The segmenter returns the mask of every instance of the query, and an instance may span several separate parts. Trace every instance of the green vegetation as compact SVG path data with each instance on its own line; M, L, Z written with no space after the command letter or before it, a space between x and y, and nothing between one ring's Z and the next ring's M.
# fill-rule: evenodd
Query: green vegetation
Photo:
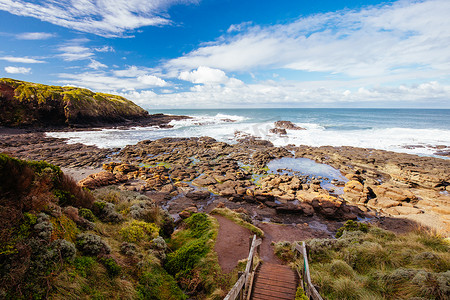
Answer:
M187 299L176 280L161 266L168 250L164 239L158 236L160 225L168 226L171 221L150 199L137 193L112 190L98 193L99 197L95 199L93 194L82 189L62 173L58 167L42 162L26 162L0 153L0 237L2 241L0 248L0 298L15 299L40 299L44 298L59 299L170 299ZM93 211L98 211L99 217L94 216ZM118 216L121 222L113 222ZM154 224L144 220L155 220ZM113 200L114 204L105 200ZM191 223L192 229L197 227Z
M172 276L168 275L166 271L161 267L157 265L153 265L151 271L145 272L143 274L140 278L139 283L137 287L138 297L140 299L154 299L158 300L173 299L187 299L187 297L181 290Z
M120 229L120 233L126 242L135 243L143 242L151 240L158 236L159 228L154 224L143 221L134 220L124 225L125 226Z
M301 286L298 286L297 290L296 291L295 300L306 300L310 299L306 296L305 292Z
M4 101L0 102L0 125L13 126L48 125L65 126L86 123L102 123L119 122L131 118L140 118L145 117L148 113L144 110L129 100L119 96L101 93L95 93L86 89L71 87L50 86L6 78L0 78L0 87L3 85L13 90L14 94L14 98L3 97Z
M347 222L339 232L339 239L313 239L308 241L310 270L313 283L318 286L320 294L328 299L410 299L414 297L430 299L448 299L450 295L450 246L446 240L435 234L424 231L419 231L400 235L372 226L355 222ZM293 261L293 254L288 242L278 244L279 256L289 261ZM302 260L298 260L297 264L302 264Z
M354 220L348 220L344 225L343 227L339 228L336 234L336 238L337 238L341 237L345 230L346 231L348 232L353 231L357 231L368 232L369 227L367 224L353 221Z
M244 214L233 211L227 208L216 208L210 213L220 215L229 219L235 223L245 228L249 229L252 233L257 235L259 237L264 237L264 233L262 230L250 223L251 219Z
M198 298L204 298L208 296L213 298L222 299L230 287L237 278L237 271L229 275L222 275L221 270L216 253L214 251L214 245L218 230L218 224L215 219L202 213L196 213L185 220L185 228L174 233L168 245L174 251L168 254L166 262L164 266L167 271L174 276L181 287L186 291L188 295L203 295Z
M214 248L218 227L217 220L205 214L195 214L182 222L177 232L173 233L173 221L169 214L148 198L136 192L122 191L116 188L108 187L90 192L82 189L62 173L58 167L42 162L25 162L0 153L0 235L2 242L0 249L0 298L23 299L35 298L66 299L185 299L189 297L197 299L222 299L237 279L237 272L245 267L245 262L241 262L237 268L227 275L222 274Z

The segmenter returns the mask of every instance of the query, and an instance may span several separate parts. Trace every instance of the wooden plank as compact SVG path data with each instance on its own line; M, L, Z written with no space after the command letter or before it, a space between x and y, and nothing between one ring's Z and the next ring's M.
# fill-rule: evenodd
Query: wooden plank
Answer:
M269 274L261 274L256 277L256 281L257 280L261 279L270 281L287 282L297 282L297 278L295 277L279 277Z
M293 300L295 297L295 293L289 293L289 294L281 292L275 291L261 290L257 290L259 291L255 291L254 294L255 297L259 295L262 297L264 296L269 297L277 297L278 299L289 300Z
M255 289L260 293L264 293L264 291L266 291L273 292L271 291L279 292L287 294L295 294L296 290L295 288L288 287L284 287L266 286L260 286Z
M278 287L291 288L296 289L297 285L297 283L295 282L289 282L277 281L263 280L259 280L255 282L255 287L260 287L265 285L267 286L274 287Z

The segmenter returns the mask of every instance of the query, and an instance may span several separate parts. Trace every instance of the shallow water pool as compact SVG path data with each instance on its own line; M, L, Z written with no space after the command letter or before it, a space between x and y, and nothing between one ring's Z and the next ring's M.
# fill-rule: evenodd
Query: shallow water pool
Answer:
M293 175L305 175L311 177L309 178L316 177L314 178L322 177L321 182L322 188L329 190L333 189L335 194L342 194L343 190L342 187L338 187L332 184L331 181L335 180L343 182L347 182L348 180L340 171L328 165L319 163L307 158L292 158L284 157L286 158L277 159L272 161L268 163L269 173L275 173Z

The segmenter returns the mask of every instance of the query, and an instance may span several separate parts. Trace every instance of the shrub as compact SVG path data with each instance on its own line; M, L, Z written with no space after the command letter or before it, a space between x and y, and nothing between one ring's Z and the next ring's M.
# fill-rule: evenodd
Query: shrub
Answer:
M344 225L343 227L339 228L336 234L336 238L337 238L341 237L345 230L346 231L361 231L365 233L367 233L369 229L369 227L367 224L353 221L354 220L348 220Z
M184 245L176 251L167 255L167 261L165 267L171 275L180 275L188 273L199 261L203 257L208 253L209 249L203 239L197 239L199 240L194 240Z
M59 199L60 205L65 206L69 205L80 208L91 208L94 201L95 200L91 192L88 190L80 187L73 178L64 174L61 174L58 179L56 185L60 194Z
M190 231L190 237L195 238L200 238L203 234L209 230L211 224L209 219L207 215L202 213L197 213L185 220L185 221Z
M101 259L102 264L104 265L107 270L109 276L111 277L115 277L119 275L121 271L121 268L113 258L105 258Z
M160 236L154 238L151 243L152 248L157 250L166 251L167 249L167 245L164 239Z
M291 243L286 241L282 241L274 244L274 252L277 257L284 261L292 261L294 258L294 252L293 252Z
M60 256L64 259L69 261L73 261L75 257L76 253L76 248L74 244L64 239L59 239L52 242L51 247L57 250Z
M154 238L158 235L159 228L155 224L149 223L142 221L134 220L127 223L120 229L120 233L124 239L128 242L134 243L142 241L147 241Z
M298 287L296 291L295 300L309 300L309 299L305 293L305 292L301 286L298 286Z
M159 223L161 218L160 209L153 202L149 201L139 201L131 206L130 209L130 214L132 218L142 220L148 222Z
M38 213L37 217L36 225L34 225L34 228L37 233L38 237L42 239L47 241L51 239L50 238L52 234L53 227L49 220L50 220L49 216L44 213Z
M51 236L53 241L54 240L59 239L64 239L72 241L76 241L76 235L78 230L76 225L75 222L70 219L65 215L61 215L60 217L56 218L52 217L50 220L53 227L53 231Z
M95 259L91 257L86 256L82 256L74 259L74 264L75 268L82 277L84 277L88 276L90 272L92 267L95 263Z
M119 223L124 220L123 219L122 215L121 215L115 211L115 206L114 204L101 201L95 201L93 205L93 213L100 218L103 222L115 223Z
M100 254L108 254L112 251L111 250L108 244L101 239L100 236L92 234L87 233L84 233L77 235L77 241L76 243L77 247L83 254L88 255L96 256Z
M94 222L95 222L95 216L91 210L86 208L80 208L78 211L79 216L80 216L89 221Z
M132 256L136 255L137 252L136 251L137 249L135 244L131 243L124 242L123 244L122 242L120 249L120 253L127 256Z
M139 286L137 287L138 295L138 299L154 299L158 300L173 299L187 299L187 297L180 289L172 277L167 274L164 269L163 269L157 265L153 265L150 271L145 272L139 279Z

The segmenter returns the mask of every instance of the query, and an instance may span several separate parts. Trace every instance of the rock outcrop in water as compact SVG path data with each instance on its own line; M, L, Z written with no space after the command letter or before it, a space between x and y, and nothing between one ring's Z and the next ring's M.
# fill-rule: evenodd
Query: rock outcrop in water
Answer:
M13 127L84 127L140 123L147 125L154 119L146 111L131 101L119 96L101 93L95 93L90 90L72 87L50 86L5 78L1 78L0 83L0 126Z

